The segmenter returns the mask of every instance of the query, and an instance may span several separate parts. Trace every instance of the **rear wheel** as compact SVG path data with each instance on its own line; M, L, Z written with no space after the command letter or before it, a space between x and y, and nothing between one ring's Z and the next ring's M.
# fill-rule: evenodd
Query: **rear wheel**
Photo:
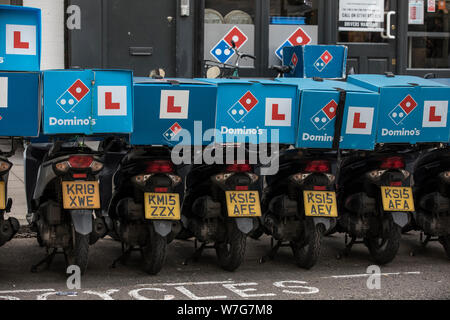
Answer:
M374 237L366 238L365 242L374 261L379 264L386 264L393 261L399 249L401 236L401 230L398 226L393 223L391 223L389 230L384 237Z
M146 245L142 248L142 252L144 261L144 271L151 275L155 275L160 272L164 264L166 256L167 239L158 234L155 230L153 226L150 226L149 231L149 235L146 242Z
M309 220L306 225L309 231L303 240L299 241L295 241L291 242L291 246L297 266L301 268L307 269L311 269L317 262L320 255L321 245L323 234L321 226L315 226L313 221Z
M234 222L228 225L230 229L227 234L227 239L223 242L219 242L215 244L217 256L219 261L219 265L225 270L231 272L236 270L241 264L245 256L246 242L247 235L243 233L239 230Z
M448 258L450 259L450 235L445 235L447 236L440 237L439 240L440 242L443 246Z
M86 272L88 264L89 245L89 241L90 235L82 235L74 231L73 235L72 248L67 251L66 250L66 254L69 265L77 265L80 269L82 275Z

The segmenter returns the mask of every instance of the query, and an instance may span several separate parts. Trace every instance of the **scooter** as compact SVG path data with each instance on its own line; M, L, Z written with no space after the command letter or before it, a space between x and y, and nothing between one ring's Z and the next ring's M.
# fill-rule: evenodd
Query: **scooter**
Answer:
M324 233L336 226L337 208L335 189L335 176L333 172L336 166L336 154L332 152L313 153L312 151L291 149L282 153L279 172L274 176L267 176L262 203L263 210L262 223L262 230L272 237L272 248L268 255L262 258L261 262L274 258L280 247L287 246L291 247L297 265L302 268L309 269L313 267L319 259L322 239ZM278 243L273 247L274 239Z
M104 217L101 212L101 201L99 181L99 176L104 166L102 158L105 150L101 148L97 151L93 150L81 141L67 142L57 140L49 145L42 162L39 166L33 194L30 203L30 210L32 214L28 217L32 230L36 231L38 243L47 249L47 256L40 262L32 267L32 272L37 272L39 267L45 263L48 267L57 253L64 253L67 265L77 265L83 275L88 267L89 246L95 244L98 240L106 235L107 230Z
M197 260L206 248L215 249L220 267L227 271L235 271L243 261L245 253L247 236L258 227L258 219L261 215L260 196L258 185L259 176L255 172L255 168L246 161L236 161L230 164L198 165L193 165L186 179L186 193L182 211L184 229L179 237L186 239L192 234L195 238L196 249L192 259ZM215 151L227 153L227 148L235 149L234 145L229 147L219 148ZM197 249L197 242L202 242L201 246ZM231 151L236 155L238 150ZM212 247L207 245L213 243Z
M5 215L10 212L13 203L11 198L7 198L7 189L8 179L9 173L12 167L12 163L8 161L8 158L15 154L15 143L12 139L12 147L10 152L2 152L0 149L0 247L13 238L15 234L19 231L20 225L17 219L11 217L6 220Z
M122 244L122 255L113 263L114 268L119 261L125 264L132 251L137 250L141 252L144 263L144 270L151 275L155 275L160 272L165 262L167 246L175 237L181 229L180 210L183 189L182 178L176 173L176 166L172 163L169 148L161 147L150 147L146 148L130 148L128 154L123 158L114 178L114 191L109 208L109 215L112 220L116 237Z
M410 146L384 146L373 152L362 152L354 154L344 154L340 162L339 175L337 180L338 208L340 215L336 231L346 233L346 249L338 255L338 259L348 254L354 244L366 244L372 258L377 264L387 264L395 258L399 248L401 236L401 229L411 221L411 214L414 210L414 203L411 185L411 175L407 168L407 164L411 162L411 153L402 150L408 150ZM352 239L348 242L347 234Z
M414 171L414 195L416 202L416 210L412 224L412 229L422 232L421 237L421 247L425 248L430 241L438 241L442 244L449 259L450 259L450 151L447 146L428 150L417 160ZM425 239L422 238L424 233Z

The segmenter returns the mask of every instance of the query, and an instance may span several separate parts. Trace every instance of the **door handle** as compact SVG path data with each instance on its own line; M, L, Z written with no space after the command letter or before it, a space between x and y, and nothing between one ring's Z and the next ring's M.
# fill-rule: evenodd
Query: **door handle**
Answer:
M396 14L396 12L394 11L389 11L387 14L386 32L386 37L389 39L396 39L396 37L395 36L391 34L391 20L392 16Z

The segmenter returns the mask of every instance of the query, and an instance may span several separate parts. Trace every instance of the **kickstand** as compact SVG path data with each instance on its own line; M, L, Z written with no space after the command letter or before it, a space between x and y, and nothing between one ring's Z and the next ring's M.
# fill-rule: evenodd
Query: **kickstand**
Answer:
M116 268L116 267L119 262L123 265L127 265L126 264L131 255L131 252L134 250L132 246L131 246L127 249L125 249L125 247L123 243L122 244L122 254L118 258L114 260L111 266L111 268Z
M429 235L426 236L424 241L424 238L423 240L424 235L422 231L420 234L420 244L419 248L416 249L410 252L410 256L414 256L418 253L423 252L426 248L426 247L431 240L432 242L432 237Z
M183 265L188 265L188 264L190 261L197 262L200 258L203 252L207 245L207 244L205 241L198 249L197 246L197 240L195 240L195 251L192 256L186 259L183 263Z
M279 250L282 246L282 241L277 241L276 245L274 247L274 241L272 237L271 242L271 250L264 256L260 258L259 263L262 264L268 261L270 261L274 260Z
M33 273L37 273L40 266L44 265L45 263L46 267L45 268L47 269L49 267L57 253L58 253L57 248L53 249L51 253L49 255L49 250L47 250L47 254L46 257L36 264L31 267L31 272Z
M345 248L337 254L337 259L341 259L342 257L346 257L350 254L351 248L352 250L353 245L357 243L357 238L352 236L350 242L348 242L348 235L345 235Z

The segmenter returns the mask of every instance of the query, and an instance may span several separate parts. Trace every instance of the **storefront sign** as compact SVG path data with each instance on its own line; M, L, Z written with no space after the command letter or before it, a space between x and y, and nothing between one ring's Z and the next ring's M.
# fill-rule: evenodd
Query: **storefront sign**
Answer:
M428 4L427 5L427 12L432 13L434 13L436 10L436 0L427 0Z
M339 0L339 31L353 31L376 32L380 32L384 31L384 0Z
M421 25L424 24L424 1L422 0L409 0L409 24Z

